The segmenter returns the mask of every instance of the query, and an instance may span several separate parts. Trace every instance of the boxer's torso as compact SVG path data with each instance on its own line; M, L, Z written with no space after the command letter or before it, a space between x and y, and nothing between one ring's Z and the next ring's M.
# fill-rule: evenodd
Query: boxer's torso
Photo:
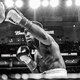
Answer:
M54 46L56 45L45 46L47 45L41 44L40 43L38 50L38 51L41 56L42 57L37 56L37 62L40 72L41 72L52 69L59 68L65 68L65 64L63 59L60 53L60 51L58 51L56 47L56 50Z

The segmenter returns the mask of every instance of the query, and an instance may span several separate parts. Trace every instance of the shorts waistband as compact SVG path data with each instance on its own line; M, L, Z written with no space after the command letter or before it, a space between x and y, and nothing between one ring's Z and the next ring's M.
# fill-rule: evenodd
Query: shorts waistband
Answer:
M63 68L54 68L56 69L52 69L42 72L44 73L48 73L52 72L57 73L58 71L58 73L63 71L67 73L67 70Z

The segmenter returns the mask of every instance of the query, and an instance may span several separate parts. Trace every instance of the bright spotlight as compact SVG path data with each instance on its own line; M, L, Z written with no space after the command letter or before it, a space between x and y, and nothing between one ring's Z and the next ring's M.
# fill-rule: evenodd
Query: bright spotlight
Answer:
M14 6L14 4L13 0L5 0L5 2L4 2L7 8L8 7L9 8Z
M2 74L1 78L3 79L1 80L8 80L8 76L6 74Z
M59 4L59 0L50 0L50 5L53 7L57 7Z
M15 3L16 7L21 8L23 5L23 1L21 0L17 0Z
M76 6L80 6L80 0L75 0L75 4Z
M15 79L20 79L21 77L21 75L17 73L16 75L15 73Z
M50 4L49 3L48 0L43 0L42 3L43 6L46 7Z
M68 7L72 6L72 0L67 0L66 3L66 4Z
M29 2L29 6L34 9L37 9L40 5L41 4L40 0L30 0Z
M29 78L28 74L22 74L22 78L23 80L27 80Z

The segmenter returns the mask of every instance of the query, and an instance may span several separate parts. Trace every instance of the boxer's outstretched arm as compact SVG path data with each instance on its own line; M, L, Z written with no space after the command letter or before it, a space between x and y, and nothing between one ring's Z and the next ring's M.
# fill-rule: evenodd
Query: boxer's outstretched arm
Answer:
M6 20L7 21L14 23L16 23L21 26L25 28L37 39L41 42L46 45L50 45L52 42L56 43L54 39L45 31L40 27L37 25L33 23L22 15L19 14L19 10L17 13L17 11L13 9L14 10L10 10L7 15Z
M31 23L27 23L24 27L28 29L28 30L35 38L41 42L46 45L50 45L53 40L54 42L54 39L42 28L38 25L35 24L30 21L29 22ZM28 27L28 25L29 25L29 26Z

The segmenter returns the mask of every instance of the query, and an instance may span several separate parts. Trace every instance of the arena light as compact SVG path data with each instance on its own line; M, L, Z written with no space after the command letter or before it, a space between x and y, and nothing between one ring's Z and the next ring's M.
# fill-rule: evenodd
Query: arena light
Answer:
M20 79L21 77L21 75L17 73L16 73L14 77L16 79Z
M23 5L23 1L21 0L17 0L15 3L16 7L21 8Z
M41 4L40 0L30 0L29 2L29 6L33 9L37 9L40 5Z
M76 6L80 6L80 0L75 0L75 4Z
M67 7L73 6L72 5L72 0L67 0L66 3Z
M8 76L6 74L2 74L1 77L2 80L8 80Z
M53 7L57 7L59 4L59 0L50 0L50 5Z
M9 8L14 6L14 4L13 0L5 0L5 2L4 2L7 8L8 7Z
M22 79L25 80L27 80L29 78L28 74L23 73L22 75Z
M42 6L47 7L49 4L48 0L43 0L42 2Z

